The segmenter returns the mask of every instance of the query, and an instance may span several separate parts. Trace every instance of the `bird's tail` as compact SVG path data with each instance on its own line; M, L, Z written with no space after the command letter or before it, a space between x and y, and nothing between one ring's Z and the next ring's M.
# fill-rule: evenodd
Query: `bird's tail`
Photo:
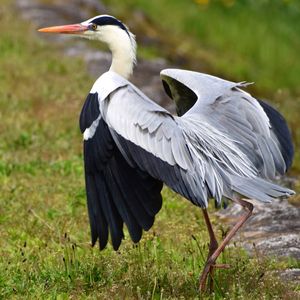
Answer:
M295 193L294 191L289 189L260 178L249 178L234 176L232 176L232 189L237 192L251 199L258 200L264 202L271 202L275 198L288 197L294 195Z

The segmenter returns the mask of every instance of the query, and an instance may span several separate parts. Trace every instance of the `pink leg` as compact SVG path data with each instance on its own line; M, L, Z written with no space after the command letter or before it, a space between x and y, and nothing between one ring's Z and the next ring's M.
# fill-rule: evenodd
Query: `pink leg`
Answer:
M218 246L218 243L213 230L208 213L206 209L202 209L202 210L206 224L208 231L210 239L209 247L209 251L207 259L207 263L212 254L217 250ZM214 266L211 266L209 270L210 278L209 283L210 289L212 292L213 288L213 280Z
M200 277L199 286L199 288L201 292L205 292L206 288L206 282L208 274L211 272L211 268L214 266L217 259L227 245L239 229L246 221L251 215L253 210L253 205L250 203L244 200L240 199L234 199L233 201L239 204L244 207L247 211L248 212L239 219L239 220L229 232L220 245L207 260L205 267Z
M218 243L215 236L212 226L211 222L210 221L208 213L206 209L202 209L202 210L208 231L210 239L209 250L208 258L213 254L218 247Z

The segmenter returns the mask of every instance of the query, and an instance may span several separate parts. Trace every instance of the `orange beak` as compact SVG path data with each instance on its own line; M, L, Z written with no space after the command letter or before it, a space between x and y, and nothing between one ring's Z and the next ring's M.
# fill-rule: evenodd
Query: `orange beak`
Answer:
M88 26L85 26L81 24L72 24L70 25L56 26L38 29L39 32L52 33L71 34L78 34L83 33L83 32L88 30Z

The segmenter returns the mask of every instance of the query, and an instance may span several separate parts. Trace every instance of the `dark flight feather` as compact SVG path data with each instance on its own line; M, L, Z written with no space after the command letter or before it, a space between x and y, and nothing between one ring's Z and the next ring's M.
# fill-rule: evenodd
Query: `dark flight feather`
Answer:
M129 165L117 147L105 122L100 118L97 128L93 137L84 141L84 151L85 173L87 198L92 240L93 246L99 238L100 249L104 249L108 241L108 231L110 234L114 250L118 249L124 236L123 231L123 223L125 223L134 242L138 242L142 235L142 230L148 230L152 227L156 213L160 210L162 203L162 199L160 194L163 184L142 171ZM80 119L80 128L83 133L98 117L99 115L98 94L89 94L81 112Z
M293 146L291 134L286 121L282 115L274 108L269 104L264 101L257 99L260 104L263 108L269 119L272 127L272 129L276 136L280 144L280 148L285 162L287 167L287 170L291 165L293 160L294 154L294 146Z

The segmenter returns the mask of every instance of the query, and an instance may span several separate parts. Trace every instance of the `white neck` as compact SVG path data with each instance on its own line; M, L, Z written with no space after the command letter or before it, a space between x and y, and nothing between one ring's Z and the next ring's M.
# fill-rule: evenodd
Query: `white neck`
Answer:
M136 61L136 44L134 35L129 32L127 33L126 31L115 26L108 26L103 27L103 30L101 34L101 40L107 43L112 53L112 62L110 70L115 72L127 79L132 74L134 65Z

